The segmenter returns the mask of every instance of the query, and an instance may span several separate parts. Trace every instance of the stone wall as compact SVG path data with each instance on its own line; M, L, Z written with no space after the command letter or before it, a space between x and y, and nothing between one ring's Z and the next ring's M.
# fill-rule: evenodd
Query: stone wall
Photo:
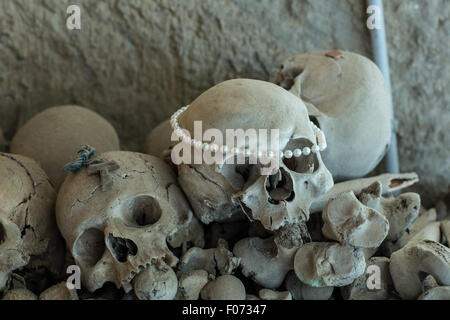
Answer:
M118 132L124 149L138 150L146 134L179 107L190 102L204 90L223 80L240 77L274 80L280 61L299 52L335 48L353 51L371 57L370 37L365 25L365 1L355 0L135 0L77 0L0 0L0 126L9 140L22 124L40 110L50 106L73 103L88 107L100 113L114 125ZM447 0L390 0L385 2L395 115L398 120L398 139L402 171L418 171L422 182L414 190L420 190L429 205L447 188L450 180L450 94L448 88L450 77L449 57L450 5ZM70 3L81 6L81 31L71 31L66 28L66 9Z

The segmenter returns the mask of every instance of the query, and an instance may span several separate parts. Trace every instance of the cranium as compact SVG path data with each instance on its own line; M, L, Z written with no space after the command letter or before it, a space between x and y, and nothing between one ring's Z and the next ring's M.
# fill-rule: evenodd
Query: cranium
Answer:
M13 138L10 147L11 152L29 157L39 162L57 191L64 180L66 174L61 170L66 163L72 160L73 154L83 145L87 144L95 147L98 153L115 150L120 150L118 136L115 130L109 122L98 114L84 107L73 105L68 105L48 108L34 116L21 127Z
M161 160L155 157L138 153L116 151L99 155L105 162L114 161L119 165L119 169L109 172L112 182L104 192L99 185L99 176L88 175L88 170L84 169L67 177L59 192L56 207L58 225L75 261L80 268L84 285L91 292L101 287L108 281L130 293L133 285L138 298L153 299L171 299L176 293L176 277L172 268L178 261L177 257L168 249L166 241L168 237L178 231L193 216L189 206L177 184L171 169ZM163 281L172 286L168 291L163 290ZM151 292L145 292L146 285Z
M364 176L374 168L382 158L390 143L391 131L389 97L381 72L373 62L363 56L350 52L328 51L317 51L294 56L283 61L276 83L304 100L309 114L316 121L327 137L328 147L323 153L323 161L333 175L336 182Z
M261 164L251 164L248 157L245 164L230 164L226 162L235 155L229 153L222 163L206 164L178 164L179 181L197 216L206 224L216 221L222 222L242 218L243 211L250 219L259 220L266 229L276 230L284 226L307 220L309 216L309 207L312 201L332 187L333 181L330 173L322 162L320 153L311 153L307 156L293 157L280 162L272 175L261 175ZM303 102L292 94L280 87L268 82L245 79L234 79L219 84L208 90L198 97L180 117L180 126L192 134L194 130L194 121L202 121L203 131L214 128L220 131L224 137L227 129L257 130L266 129L268 138L272 129L279 129L279 151L299 149L313 146L317 139ZM231 144L224 138L223 143L236 148L248 148L251 139ZM257 140L258 147L263 143L269 143Z
M64 262L64 243L57 229L54 214L54 205L56 194L45 173L34 160L14 154L0 153L0 290L4 288L10 272L25 266L31 270L44 267L55 276L59 276Z

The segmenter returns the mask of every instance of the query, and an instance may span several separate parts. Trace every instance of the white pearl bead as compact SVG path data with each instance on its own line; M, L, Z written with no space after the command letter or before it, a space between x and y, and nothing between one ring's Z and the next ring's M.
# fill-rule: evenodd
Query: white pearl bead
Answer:
M183 138L183 141L188 144L192 143L191 142L191 138L189 136L185 135Z
M315 145L311 148L311 151L314 153L318 153L319 151L319 146Z
M208 143L203 143L202 148L204 151L208 151L210 147Z
M199 149L202 147L202 143L203 142L199 141L196 140L194 144L195 147Z
M308 147L304 147L302 152L303 154L303 155L307 156L311 153L311 149Z
M293 153L295 157L300 157L302 153L302 150L300 149L295 149Z
M272 158L273 156L274 158L274 152L272 151L270 151L267 153L268 157Z
M234 155L238 155L239 153L239 149L235 147L233 149L232 147L232 152Z
M252 154L252 152L248 149L245 150L245 155L246 157L250 157Z
M230 150L229 149L227 145L222 145L220 149L221 149L222 153L226 153Z
M292 158L293 154L291 150L286 150L284 153L284 157L290 159L288 158Z
M257 157L260 158L263 156L263 152L262 151L258 151L257 153Z

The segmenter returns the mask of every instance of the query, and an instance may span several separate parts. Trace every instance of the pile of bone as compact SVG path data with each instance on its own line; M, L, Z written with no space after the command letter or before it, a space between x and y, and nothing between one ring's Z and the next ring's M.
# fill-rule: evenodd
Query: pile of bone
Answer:
M195 121L202 121L203 129L280 129L280 151L310 148L318 141L312 122L325 133L328 149L283 159L270 175L262 175L260 164L226 162L207 164L172 163L170 155L178 143L171 141L170 121L165 121L149 134L141 153L120 150L118 137L113 127L99 115L83 107L65 106L46 109L29 120L16 134L9 145L9 153L0 153L0 297L6 300L29 299L61 299L236 300L421 299L450 299L450 199L444 199L433 208L424 209L417 193L398 193L418 181L416 173L388 174L366 177L382 159L390 140L389 100L381 74L375 65L364 57L348 52L326 51L303 54L287 59L281 67L276 84L257 80L237 79L220 83L201 94L179 118L180 126L193 134Z

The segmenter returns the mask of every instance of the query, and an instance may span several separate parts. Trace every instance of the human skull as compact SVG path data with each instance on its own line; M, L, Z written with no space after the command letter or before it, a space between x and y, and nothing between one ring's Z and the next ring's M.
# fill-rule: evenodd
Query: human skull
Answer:
M260 175L261 164L235 164L225 163L234 155L228 155L221 163L207 164L189 164L183 163L178 165L179 181L197 216L204 223L231 221L242 217L244 212L251 220L259 220L267 230L276 230L285 225L307 220L309 216L309 206L314 199L332 187L333 181L330 173L322 162L320 153L312 153L307 156L294 157L281 161L272 175ZM301 100L282 88L271 83L257 80L243 79L236 79L223 82L211 88L198 97L179 118L180 127L193 134L194 121L202 121L202 131L214 128L225 134L227 129L259 130L266 129L268 138L272 129L279 130L278 151L307 147L311 147L315 143L317 138L308 117L306 108ZM222 141L231 147L241 148L248 147L249 141L236 142ZM264 142L257 140L258 147Z
M106 162L115 161L120 168L109 172L112 182L104 192L99 184L99 176L88 175L88 170L83 169L75 174L69 174L62 186L58 195L56 207L57 222L76 263L81 269L83 285L92 292L101 287L107 282L111 282L129 292L133 289L146 299L171 299L163 292L144 292L142 286L151 283L152 289L159 290L163 281L178 281L172 268L179 260L167 247L167 238L188 222L192 215L189 205L177 185L176 180L171 170L160 158L133 152L115 151L98 155ZM156 275L161 279L161 283L152 278Z
M45 173L34 160L14 154L0 153L0 291L6 284L10 272L25 266L31 270L44 267L54 276L59 276L64 262L64 244L56 226L54 214L54 205L56 198L56 194Z
M283 61L276 83L302 99L306 105L310 116L324 132L327 138L328 147L323 153L323 161L332 174L335 181L339 181L362 177L371 171L381 160L389 146L391 135L391 130L389 96L382 74L375 64L365 57L354 53L342 51L319 51L296 55Z

